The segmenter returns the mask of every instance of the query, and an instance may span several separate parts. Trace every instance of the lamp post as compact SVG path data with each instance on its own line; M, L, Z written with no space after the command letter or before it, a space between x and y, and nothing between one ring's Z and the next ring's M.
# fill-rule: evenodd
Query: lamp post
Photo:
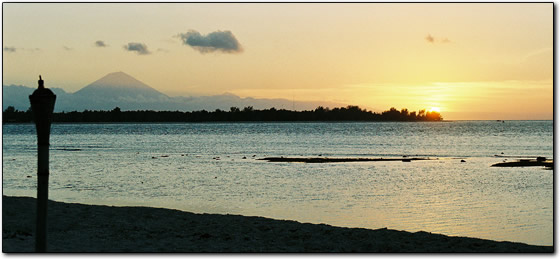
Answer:
M44 87L44 82L39 75L38 88L29 97L37 132L38 150L38 168L37 173L38 177L37 198L37 209L36 213L37 217L36 228L36 242L35 246L36 252L46 252L46 232L48 189L49 165L49 145L50 129L56 96L51 90Z

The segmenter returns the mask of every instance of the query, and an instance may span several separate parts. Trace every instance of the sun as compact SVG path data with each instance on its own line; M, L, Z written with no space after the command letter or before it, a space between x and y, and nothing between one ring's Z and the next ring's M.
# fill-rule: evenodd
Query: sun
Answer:
M432 108L428 111L433 112L434 112L434 111L439 113L440 112L440 108L438 107L431 107Z

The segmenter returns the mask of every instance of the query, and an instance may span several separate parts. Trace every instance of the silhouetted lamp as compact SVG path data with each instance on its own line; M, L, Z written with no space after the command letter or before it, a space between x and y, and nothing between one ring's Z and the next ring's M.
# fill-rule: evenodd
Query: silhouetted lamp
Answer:
M56 99L56 95L51 90L44 87L44 82L39 75L38 88L29 97L33 114L33 118L36 126L38 146L38 162L37 173L38 177L37 196L37 209L36 242L35 247L37 252L46 252L46 227L47 211L48 189L49 165L49 147L50 129L52 120L52 116Z

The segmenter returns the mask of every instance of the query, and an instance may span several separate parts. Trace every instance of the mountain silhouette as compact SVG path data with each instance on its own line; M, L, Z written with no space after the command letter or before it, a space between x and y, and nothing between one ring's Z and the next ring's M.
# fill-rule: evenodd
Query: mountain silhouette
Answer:
M279 109L292 109L307 110L314 109L319 106L330 107L337 107L344 106L344 104L328 102L306 102L283 99L258 99L249 97L243 98L230 93L225 93L220 95L206 96L170 97L160 92L148 85L123 72L115 72L108 74L73 93L69 93L60 88L50 87L57 96L55 107L56 112L66 111L64 112L90 110L111 110L117 106L122 110L191 111L202 110L213 111L217 109L228 110L232 107L243 108L249 106L259 109L267 109L273 107ZM3 85L3 111L9 106L13 106L18 110L26 110L30 107L28 97L36 88L12 85L8 86Z
M168 96L154 89L142 82L123 72L117 72L108 74L74 93L75 97L82 99L84 102L93 104L97 107L113 108L117 106L130 103L139 104L152 104L158 102L170 101Z
M152 90L158 92L154 89L133 77L123 72L114 72L108 74L85 87L80 90L84 90L90 88L113 88L118 87L122 88L139 89Z

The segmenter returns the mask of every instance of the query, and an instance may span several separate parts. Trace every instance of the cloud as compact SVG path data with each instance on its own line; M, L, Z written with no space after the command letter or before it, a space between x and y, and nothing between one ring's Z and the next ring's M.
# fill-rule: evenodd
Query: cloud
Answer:
M150 50L149 52L146 45L141 43L137 43L131 42L124 46L124 49L128 51L134 51L138 53L136 54L143 55L151 54Z
M63 46L63 49L67 51L69 51L74 50L72 48L65 46Z
M435 40L434 37L429 34L425 37L426 41L427 41L431 43L434 43Z
M98 40L94 43L96 47L106 47L109 45L106 45L104 41L100 40Z
M41 49L39 48L18 48L14 47L4 46L3 49L4 52L6 52L14 53L18 50L26 52L32 52L41 51Z
M212 32L206 35L202 35L198 32L194 30L191 30L186 33L182 33L178 35L181 39L184 45L190 46L201 53L208 53L218 51L226 53L238 53L243 51L242 47L234 35L229 31L218 31Z
M16 52L16 48L14 47L6 47L6 45L3 49L3 51L8 52Z
M451 43L451 42L448 38L444 38L438 39L430 34L428 34L425 38L426 41L433 44L438 43Z

